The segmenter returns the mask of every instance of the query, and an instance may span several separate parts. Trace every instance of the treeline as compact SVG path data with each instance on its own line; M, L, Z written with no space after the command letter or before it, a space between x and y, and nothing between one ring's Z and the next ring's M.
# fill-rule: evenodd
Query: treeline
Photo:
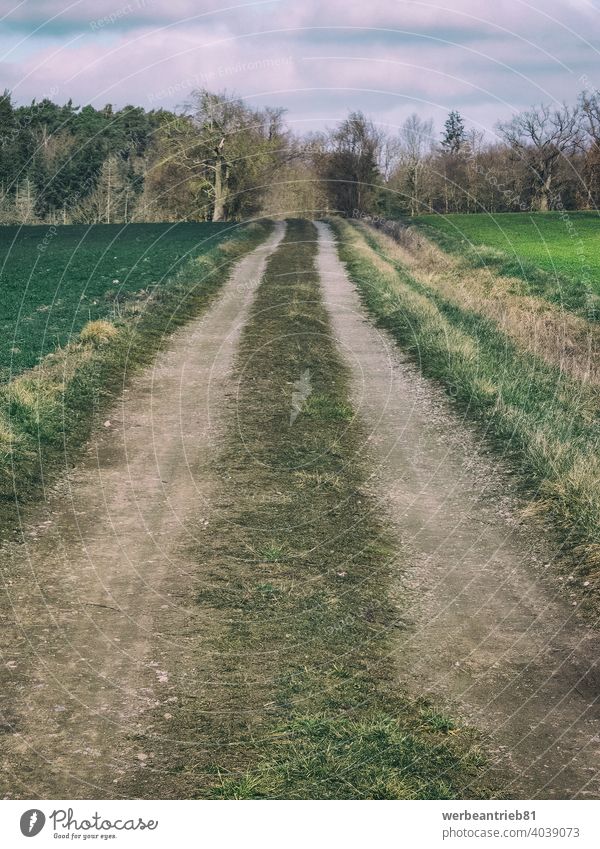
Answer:
M516 115L509 121L497 124L494 141L487 139L483 133L466 129L462 116L456 111L450 112L440 136L436 138L433 123L414 114L407 118L397 133L384 133L361 113L354 113L331 133L315 137L312 146L314 168L327 187L328 200L332 207L349 214L356 210L362 213L372 212L392 216L399 213L415 215L431 212L492 212L564 209L596 209L600 202L600 92L584 92L575 107L542 105Z
M112 223L134 221L205 220L243 219L259 212L265 192L295 146L283 124L281 109L254 110L235 97L203 91L194 93L189 107L181 113L127 106L115 112L110 105L98 110L90 106L58 105L47 99L24 106L15 106L7 90L0 98L0 223Z
M14 107L10 93L5 91L0 100L0 220L4 223L62 222L66 223L119 220L132 211L143 190L145 164L156 133L169 115L158 112L145 112L142 108L129 106L114 113L110 105L99 111L88 105L80 109L71 102L61 106L47 99L24 106Z
M515 115L510 121L497 123L493 142L475 130L467 131L461 115L454 111L448 115L440 143L434 142L431 122L421 120L416 114L406 120L393 143L392 158L395 162L387 181L389 188L398 195L400 205L409 213L438 212L516 211L597 208L600 201L600 94L584 92L575 107L542 105Z
M119 110L54 104L48 99L17 107L7 91L0 98L0 223L111 223L133 221L238 220L261 214L317 214L336 211L346 214L414 215L430 212L512 211L597 208L600 201L600 92L583 92L575 106L538 106L497 125L494 140L467 128L461 114L452 110L438 136L431 121L412 114L396 132L384 132L362 113L354 112L331 131L295 138L285 125L285 110L278 107L257 109L226 93L194 92L187 108L176 112L127 106Z

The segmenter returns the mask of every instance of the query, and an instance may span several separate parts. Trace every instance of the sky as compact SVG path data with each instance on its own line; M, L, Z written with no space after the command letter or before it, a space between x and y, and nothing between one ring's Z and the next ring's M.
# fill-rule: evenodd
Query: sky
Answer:
M59 103L72 99L77 105L135 104L150 108L171 108L185 105L193 89L227 90L258 106L267 104L288 107L288 122L298 133L332 126L351 110L365 110L377 124L393 132L411 112L431 118L440 129L449 109L459 109L469 125L492 135L496 121L538 103L573 102L582 89L600 88L600 0L438 0L432 3L409 0L261 0L247 3L197 0L2 0L0 7L0 86L11 89L18 104L47 96Z

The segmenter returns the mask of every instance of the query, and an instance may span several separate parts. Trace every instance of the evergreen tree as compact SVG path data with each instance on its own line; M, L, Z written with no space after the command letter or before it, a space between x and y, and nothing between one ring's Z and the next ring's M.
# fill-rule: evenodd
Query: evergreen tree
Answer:
M14 175L14 160L18 135L16 128L15 118L11 95L9 91L5 89L0 99L0 183L3 193L9 191L10 184Z
M445 122L443 136L441 146L444 152L450 154L455 155L461 152L466 145L467 137L463 119L458 111L454 110L449 113Z

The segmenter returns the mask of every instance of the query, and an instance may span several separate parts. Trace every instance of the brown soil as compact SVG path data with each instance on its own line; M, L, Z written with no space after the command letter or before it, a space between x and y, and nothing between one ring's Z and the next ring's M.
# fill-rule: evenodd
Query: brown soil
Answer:
M133 771L150 767L153 755L135 744L144 712L164 703L167 719L175 672L180 680L189 659L185 637L199 625L189 580L196 566L182 555L192 541L190 528L210 527L215 473L210 464L237 340L267 260L283 236L285 225L280 222L269 239L237 265L223 292L204 316L177 332L152 369L141 375L99 426L82 462L62 479L43 505L23 516L21 539L1 549L0 560L6 590L0 610L0 638L4 677L0 693L2 748L0 791L5 798L117 798L120 782Z
M507 464L489 455L485 440L453 411L444 395L407 362L388 336L367 322L358 296L338 258L329 227L318 224L321 245L319 267L334 328L352 374L353 401L371 434L365 447L374 465L372 492L397 529L403 542L402 570L398 570L398 596L408 628L396 642L399 684L417 695L428 693L488 734L497 753L497 775L513 774L502 787L504 795L520 798L599 798L600 712L599 640L597 633L581 621L569 593L552 574L553 552L534 530L521 521L515 484Z

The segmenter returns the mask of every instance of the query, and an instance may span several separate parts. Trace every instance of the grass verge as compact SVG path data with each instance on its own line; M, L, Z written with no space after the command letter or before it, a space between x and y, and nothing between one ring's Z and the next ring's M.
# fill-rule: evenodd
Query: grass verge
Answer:
M362 486L367 473L358 454L365 437L348 401L348 376L336 349L315 266L316 232L311 223L290 222L286 239L270 259L241 339L237 365L238 390L223 453L215 462L223 482L216 511L194 552L198 565L197 605L204 625L194 673L186 673L186 692L170 710L169 739L149 770L135 780L131 792L148 796L254 799L413 799L482 797L491 792L478 780L484 765L474 733L424 702L414 702L399 695L392 652L398 648L399 610L389 602L390 583L397 569L397 542L389 537ZM157 736L167 735L161 707L150 724ZM140 739L139 746L156 750L156 741Z
M600 317L600 293L597 282L599 269L596 245L598 233L598 217L596 213L566 211L534 214L519 213L454 215L444 216L422 216L413 220L414 224L443 250L460 257L473 268L487 268L500 275L520 281L519 291L523 294L543 298L567 310L575 312L590 321L598 321Z
M16 505L39 495L44 484L57 470L72 462L74 454L88 436L95 416L135 369L150 363L170 333L190 318L202 312L226 279L234 262L264 239L271 225L267 223L254 223L242 227L198 258L189 262L174 277L144 294L144 299L134 297L120 305L119 312L113 321L95 320L84 326L76 340L45 357L40 364L0 387L0 522L12 519Z
M333 226L339 240L339 253L370 312L417 361L425 374L442 382L455 402L483 424L500 449L518 463L532 498L532 511L545 515L561 533L564 545L575 560L578 575L588 579L591 593L600 588L600 469L597 389L573 380L555 368L519 348L487 317L463 307L421 282L396 263L388 262L368 244L363 232L346 222L334 219Z
M401 276L408 272L412 278L446 300L454 303L464 311L478 313L487 318L519 347L539 357L559 370L585 383L600 385L600 326L550 303L544 298L525 294L517 279L500 276L489 268L473 269L460 258L443 251L414 227L395 227L391 236L361 222L360 226L367 242L384 261L392 264Z

